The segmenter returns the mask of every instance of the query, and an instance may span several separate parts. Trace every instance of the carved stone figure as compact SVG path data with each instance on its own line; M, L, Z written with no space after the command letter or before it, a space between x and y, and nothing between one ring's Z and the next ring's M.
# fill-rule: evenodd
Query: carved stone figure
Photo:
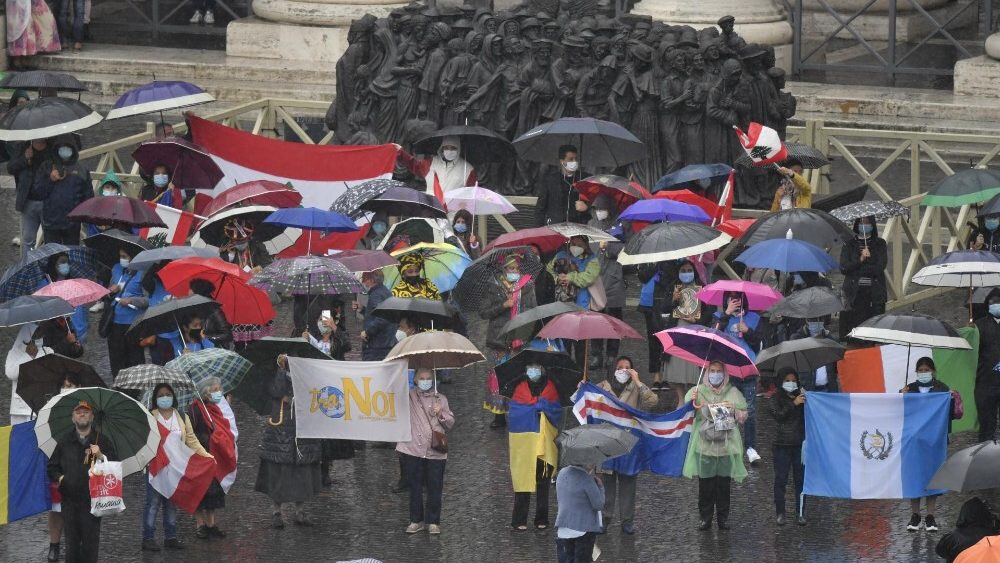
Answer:
M575 98L576 107L581 117L589 117L604 120L610 119L609 107L610 107L609 97L612 85L615 79L615 58L609 55L602 59L598 66L583 76L577 86Z
M706 149L706 161L711 162L732 163L744 153L733 130L734 126L745 127L750 109L749 95L742 80L743 69L741 63L735 59L729 59L722 65L720 78L708 92L706 100L706 119L704 129Z
M331 109L332 115L328 112L327 124L330 129L334 131L339 142L345 144L355 131L350 125L350 115L358 105L365 81L359 79L358 72L360 67L369 61L371 49L371 42L376 20L374 16L366 15L352 22L348 32L348 47L336 66L336 97Z
M685 162L680 147L681 122L680 117L683 110L683 106L692 92L685 88L687 64L687 57L685 52L679 49L666 49L664 53L664 64L667 68L667 73L660 85L659 129L661 140L661 156L663 170L667 173L674 171L684 166Z

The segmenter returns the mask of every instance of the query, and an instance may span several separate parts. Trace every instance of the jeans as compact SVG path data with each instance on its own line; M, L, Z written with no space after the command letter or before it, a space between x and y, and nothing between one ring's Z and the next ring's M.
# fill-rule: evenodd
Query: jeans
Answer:
M793 475L796 503L796 514L802 510L802 494L804 475L804 467L801 461L801 447L787 446L777 446L773 446L774 467L774 502L777 515L785 515L786 487L790 470Z
M34 248L37 239L38 231L41 226L42 217L43 201L39 200L27 200L21 213L20 222L21 231L20 235L21 241L21 258L24 258L28 251Z
M418 458L407 454L400 454L406 478L409 484L410 498L410 521L414 523L426 522L428 524L440 524L443 483L446 460ZM423 493L425 485L427 490L427 497L425 506Z
M731 381L736 388L743 394L747 405L747 418L744 424L744 448L755 448L756 438L756 398L758 378L756 376L744 379L732 379Z
M604 485L606 498L605 507L603 514L603 524L608 527L616 511L619 506L622 523L634 521L635 498L637 475L633 476L624 475L616 472L609 474L601 474L601 479Z
M718 476L708 478L699 478L698 507L700 519L711 523L714 511L719 522L727 522L730 509L731 477Z
M146 492L143 522L143 540L151 540L155 538L156 524L156 517L162 505L163 511L164 539L177 539L177 509L171 502L153 488L150 482L146 478Z
M72 37L73 41L78 42L83 41L84 35L85 11L86 0L61 0L58 5L56 16L59 22L58 26L63 37ZM72 22L69 21L72 16Z
M68 500L64 498L62 502L62 512L64 523L64 531L66 540L65 563L97 563L99 550L101 519L90 514L90 500L84 501Z
M536 463L536 507L534 524L549 524L549 505L548 501L550 485L550 477L543 477L545 464L540 460ZM512 518L512 527L526 525L529 509L531 492L515 492L514 504Z
M592 563L593 550L596 539L596 534L592 532L588 532L582 536L567 539L557 538L557 549L558 563Z

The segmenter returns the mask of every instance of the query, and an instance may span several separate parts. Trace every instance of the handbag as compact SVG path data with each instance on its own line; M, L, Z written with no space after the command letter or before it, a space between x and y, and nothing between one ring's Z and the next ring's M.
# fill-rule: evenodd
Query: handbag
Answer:
M100 517L114 515L124 511L122 479L123 475L121 462L108 461L106 457L102 455L98 459L94 459L88 472L91 507L90 511L93 516Z
M432 434L431 435L431 449L439 453L445 454L448 453L448 440L445 432L438 431L433 429L433 420L425 410L424 412L427 417Z
M105 306L98 324L98 333L100 337L107 338L110 334L113 323L116 303L114 300L105 298L103 299Z
M590 296L589 309L595 312L600 312L605 309L607 302L607 297L605 288L602 277L598 276L593 284L586 288Z

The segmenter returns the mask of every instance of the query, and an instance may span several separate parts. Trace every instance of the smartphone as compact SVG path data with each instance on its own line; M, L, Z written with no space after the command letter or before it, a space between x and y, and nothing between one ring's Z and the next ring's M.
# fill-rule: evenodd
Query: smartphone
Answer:
M330 310L322 310L321 313L321 318L332 319L332 315Z

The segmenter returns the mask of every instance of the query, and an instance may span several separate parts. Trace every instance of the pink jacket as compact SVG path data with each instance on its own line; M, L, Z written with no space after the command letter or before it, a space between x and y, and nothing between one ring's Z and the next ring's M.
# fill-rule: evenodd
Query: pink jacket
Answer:
M417 389L410 389L409 396L411 435L411 440L407 442L398 442L396 451L419 458L434 459L446 459L448 455L431 449L432 429L441 432L447 432L454 424L454 415L450 410L446 396L439 393L436 397L433 391L424 392ZM432 416L431 411L436 401L442 407L437 417Z

